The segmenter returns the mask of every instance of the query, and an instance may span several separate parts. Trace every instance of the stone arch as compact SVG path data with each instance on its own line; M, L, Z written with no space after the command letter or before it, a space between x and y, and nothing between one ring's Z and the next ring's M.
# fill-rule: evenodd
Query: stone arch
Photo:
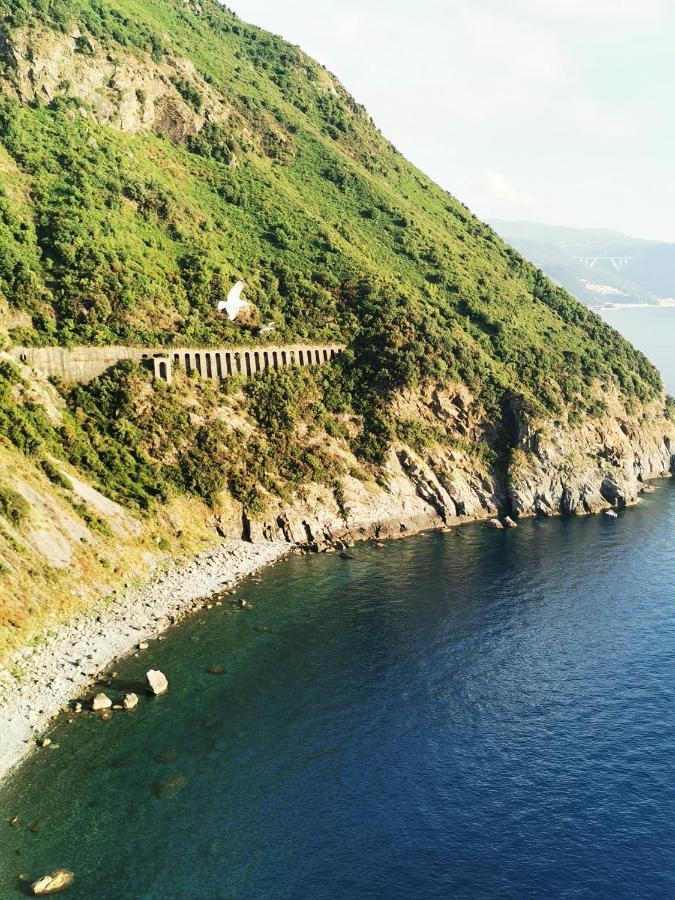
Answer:
M228 377L233 375L232 366L232 356L230 352L225 353L226 369L226 373Z
M251 361L251 356L250 352L245 352L244 355L245 371L247 378L250 378L252 374Z
M286 350L282 350L281 353L281 363L282 367L287 367L288 363Z
M159 375L162 380L169 381L168 369L168 365L166 361L162 360L159 363Z
M260 355L259 351L254 351L254 370L256 374L260 373L261 369L261 362Z
M190 354L186 352L184 355L184 360L186 373L189 374L191 373L192 369Z
M216 376L219 380L223 380L223 374L221 352L215 352L215 358Z
M279 367L279 364L278 355L277 351L273 351L272 354L273 366L276 371Z

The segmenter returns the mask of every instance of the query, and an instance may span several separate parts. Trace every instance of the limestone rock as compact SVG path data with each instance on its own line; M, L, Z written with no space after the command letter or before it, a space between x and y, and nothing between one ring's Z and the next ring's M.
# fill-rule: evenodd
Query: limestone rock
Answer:
M148 692L156 696L163 694L168 690L168 681L165 675L160 670L149 670L146 674L147 688Z
M112 702L110 698L104 693L99 693L93 698L91 706L93 711L100 711L110 709L112 706Z
M143 651L148 650L149 646L148 642L144 641L140 643L139 642L138 649L139 651Z
M506 516L504 519L504 525L509 528L517 528L518 524L510 516Z
M49 895L64 891L74 883L75 878L74 873L66 869L57 869L50 873L40 878L31 885L31 891L34 896L40 896Z
M488 524L492 527L498 530L502 530L504 526L503 525L499 519L494 518L489 520Z
M605 511L604 515L607 517L615 519L619 518L617 512L611 509Z
M134 709L138 704L139 700L138 696L134 693L129 693L124 696L123 702L123 708L128 711Z

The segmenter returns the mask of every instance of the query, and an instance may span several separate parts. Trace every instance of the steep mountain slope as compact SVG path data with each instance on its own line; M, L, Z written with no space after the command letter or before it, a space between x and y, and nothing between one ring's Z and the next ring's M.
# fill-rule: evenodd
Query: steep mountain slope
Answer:
M8 347L21 344L223 345L304 339L343 341L349 347L336 363L321 370L269 373L250 382L205 383L178 373L172 386L153 383L145 371L127 363L87 386L49 385L28 369L1 362L0 558L5 642L22 639L51 618L57 592L61 615L165 553L190 552L203 537L238 533L315 542L346 529L354 536L509 512L586 512L635 498L642 479L670 470L673 427L657 370L612 329L553 284L461 205L400 156L333 76L292 45L244 23L214 0L58 0L0 0L0 310ZM232 324L215 309L235 279L244 277L255 312L245 322ZM40 536L45 517L60 536ZM272 322L274 337L260 337L259 325ZM125 535L112 526L128 516Z

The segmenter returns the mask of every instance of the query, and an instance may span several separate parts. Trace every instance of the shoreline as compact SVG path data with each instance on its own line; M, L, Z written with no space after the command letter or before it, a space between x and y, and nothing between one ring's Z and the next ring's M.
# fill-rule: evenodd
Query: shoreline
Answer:
M12 655L9 662L14 668L0 667L0 676L10 676L0 681L0 785L37 745L36 740L49 730L50 723L65 711L69 704L91 688L103 671L116 660L134 652L140 642L157 638L168 629L208 603L213 596L235 588L238 583L298 551L302 545L292 541L254 541L226 540L186 560L176 560L144 586L114 597L102 597L92 610L59 627L36 646L26 647ZM406 532L369 526L343 530L346 545L334 534L328 543L348 546L370 540L399 540L429 531L448 531L457 526L482 523L491 527L495 518L504 519L504 511L495 515L473 515L444 524L436 515L408 515ZM646 484L672 476L663 474L646 480ZM521 514L519 518L537 517L535 513ZM601 514L611 508L610 504L594 513ZM12 672L18 670L23 674L17 679Z
M0 784L36 745L36 737L48 730L50 722L67 708L68 704L90 688L101 673L116 659L131 653L139 642L155 638L207 602L214 594L232 589L237 583L282 559L293 550L293 545L285 542L248 543L241 540L229 540L198 554L182 565L174 562L147 585L127 592L113 600L102 597L90 612L60 626L41 643L16 652L9 661L13 668L1 670L10 677L0 683ZM18 679L11 673L17 670L23 673Z

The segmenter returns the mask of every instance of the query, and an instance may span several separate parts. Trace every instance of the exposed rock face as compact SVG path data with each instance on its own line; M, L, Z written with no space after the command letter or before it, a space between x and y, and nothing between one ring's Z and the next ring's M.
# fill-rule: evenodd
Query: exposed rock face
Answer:
M139 700L138 696L134 693L126 694L123 700L123 708L128 711L135 709L138 704Z
M51 873L40 878L31 885L31 889L34 896L41 896L54 894L64 891L74 883L75 877L73 872L65 869L56 869Z
M173 60L172 64L120 54L113 59L94 39L75 30L68 35L45 29L17 29L12 34L10 51L13 58L19 98L25 102L41 101L50 102L63 94L82 100L90 109L82 108L82 115L93 115L98 122L129 132L152 131L180 140L199 131L206 122L224 122L231 112L188 60ZM202 101L202 108L198 113L184 98L175 85L176 78L188 81L198 91Z
M636 502L646 480L672 473L674 458L671 450L674 428L673 423L664 419L661 410L655 405L642 420L630 419L615 398L607 415L596 421L586 421L576 428L558 429L550 424L533 429L525 429L514 452L509 471L509 489L513 510L517 515L538 514L548 515L597 513L609 507L622 507Z
M399 443L392 448L384 471L386 484L378 487L348 475L344 480L344 500L342 513L329 492L314 485L300 504L271 506L270 513L261 521L252 521L244 514L243 536L252 541L277 540L300 543L319 552L335 545L336 538L352 541L366 538L397 537L427 528L459 524L471 520L493 520L511 527L515 517L532 515L589 514L634 503L650 478L666 476L674 469L675 424L664 416L662 403L656 402L638 417L629 414L616 396L607 399L608 411L601 419L585 419L579 424L516 421L517 431L507 470L488 463L471 451L476 439L491 427L470 417L472 400L465 390L432 389L420 397L403 397L404 414L418 421L460 425L464 436L457 440L457 446L438 444L419 452Z
M163 694L168 690L168 681L165 675L161 671L155 670L149 670L146 674L147 688L148 692L156 696Z

